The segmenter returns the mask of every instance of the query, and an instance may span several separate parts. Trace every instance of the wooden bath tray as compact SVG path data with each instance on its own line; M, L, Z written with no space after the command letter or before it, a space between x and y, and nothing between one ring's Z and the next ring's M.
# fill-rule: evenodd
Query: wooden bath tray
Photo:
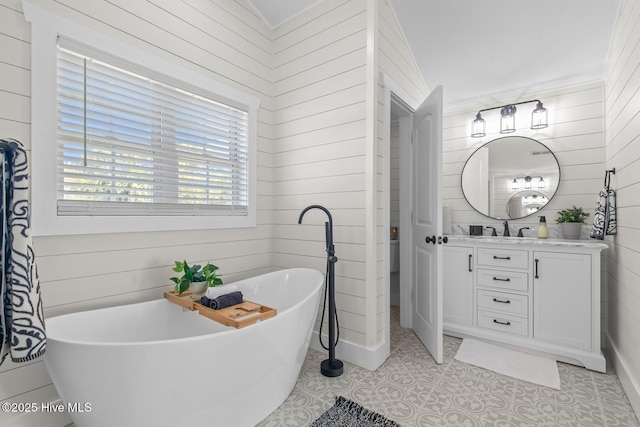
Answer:
M178 296L171 291L164 293L165 298L174 303L192 311L198 311L200 315L216 321L227 326L231 326L236 328L240 328L251 325L263 320L276 316L278 310L246 300L239 304L217 310L212 309L199 303L199 299L194 300L189 291L185 292Z

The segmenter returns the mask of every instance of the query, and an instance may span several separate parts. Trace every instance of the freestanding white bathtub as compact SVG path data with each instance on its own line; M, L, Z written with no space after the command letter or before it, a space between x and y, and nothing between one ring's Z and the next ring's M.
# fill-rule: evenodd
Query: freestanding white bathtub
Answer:
M227 327L193 312L184 309L164 299L129 305L63 315L47 319L47 348L45 364L64 403L77 427L136 427L221 426L238 427L255 425L278 407L290 393L300 372L310 341L324 278L319 271L308 269L288 269L236 282L245 299L278 309L277 316L240 329Z

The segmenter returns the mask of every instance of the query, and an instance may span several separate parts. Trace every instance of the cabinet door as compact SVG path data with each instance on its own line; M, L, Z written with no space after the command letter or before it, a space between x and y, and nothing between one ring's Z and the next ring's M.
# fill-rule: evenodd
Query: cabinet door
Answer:
M473 321L473 249L469 247L460 247L445 245L443 248L443 321L451 324L466 325L471 326Z
M591 330L592 320L591 315L592 297L591 256L587 254L574 254L534 251L534 300L533 304L534 314L534 328L533 332L534 338L581 349L591 349Z

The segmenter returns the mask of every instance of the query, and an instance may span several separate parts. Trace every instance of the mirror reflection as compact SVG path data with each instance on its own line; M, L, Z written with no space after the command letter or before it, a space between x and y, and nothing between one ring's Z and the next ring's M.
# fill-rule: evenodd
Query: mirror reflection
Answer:
M507 212L510 218L520 218L535 214L548 203L547 197L542 193L538 191L524 191L514 194L509 200L507 206Z
M555 155L543 144L531 138L510 136L496 139L485 144L476 150L465 163L462 174L462 188L465 198L476 211L495 219L516 219L535 214L549 202L556 192L560 181L560 169Z

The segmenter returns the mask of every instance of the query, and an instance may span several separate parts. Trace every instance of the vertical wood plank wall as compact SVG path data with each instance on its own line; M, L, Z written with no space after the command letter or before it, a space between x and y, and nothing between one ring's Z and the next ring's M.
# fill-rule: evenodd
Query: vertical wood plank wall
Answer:
M183 3L170 0L153 0L142 2L119 0L106 1L62 0L46 3L53 9L77 22L211 76L261 98L261 107L258 114L258 227L250 229L220 230L43 237L34 239L46 316L98 307L122 304L158 298L167 287L174 260L185 259L195 262L211 261L220 267L223 280L229 281L272 271L273 186L272 175L273 132L272 125L274 112L273 101L272 32L246 1L216 1L190 0ZM21 0L0 0L0 136L16 138L30 148L30 109L39 107L30 103L30 25L24 20ZM18 366L6 361L0 368L0 401L23 402L46 402L58 399L42 361ZM0 412L0 424L15 426L63 426L70 422L66 414L53 414L15 417Z
M640 328L640 222L640 131L640 5L637 1L623 0L621 3L605 72L606 149L606 169L616 168L616 173L611 179L611 185L617 192L617 214L618 234L605 238L611 247L608 253L608 319L607 338L610 358L636 412L640 414L640 344L638 337Z

